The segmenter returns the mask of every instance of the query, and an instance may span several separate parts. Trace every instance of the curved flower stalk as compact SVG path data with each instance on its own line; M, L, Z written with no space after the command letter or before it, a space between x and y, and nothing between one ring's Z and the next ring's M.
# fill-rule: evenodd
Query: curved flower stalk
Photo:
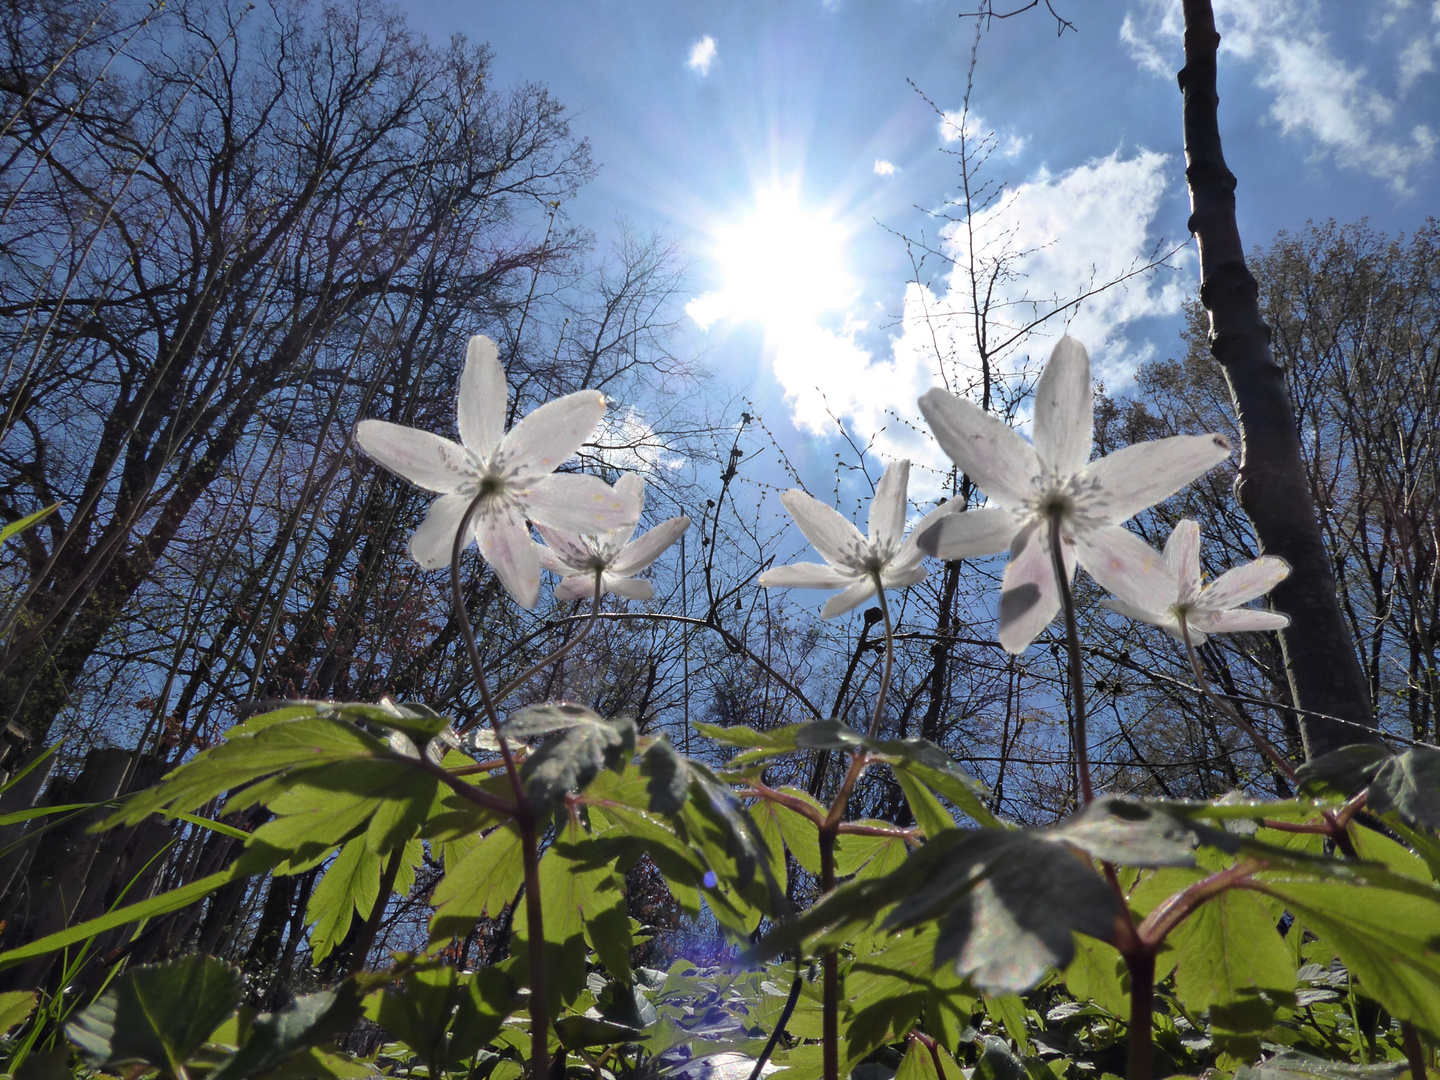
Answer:
M595 594L597 575L600 594L607 592L624 598L643 601L653 598L653 588L648 581L634 579L635 575L647 568L689 528L690 517L682 515L665 521L631 541L637 522L606 532L575 535L542 524L537 527L548 546L536 545L540 565L564 578L555 590L556 598L562 600L580 599ZM634 499L638 508L643 509L645 481L639 475L626 473L615 485L615 491Z
M892 463L882 476L871 503L867 537L839 513L796 488L784 493L780 499L808 540L822 556L826 563L797 563L775 568L761 575L758 583L763 587L779 587L845 590L825 603L821 616L827 619L846 613L876 594L878 588L901 588L918 583L928 575L921 565L923 553L916 543L916 536L954 510L946 503L925 517L906 540L904 536L910 461L903 459Z
M1165 545L1164 561L1173 579L1174 588L1159 609L1143 609L1121 600L1103 600L1102 605L1125 616L1160 627L1179 641L1185 641L1184 619L1191 641L1197 646L1205 643L1208 634L1281 629L1289 624L1289 616L1276 612L1241 607L1268 592L1288 576L1291 568L1285 560L1275 556L1263 556L1226 572L1207 585L1203 584L1199 554L1199 524L1186 518L1176 525Z
M478 504L462 547L473 538L513 599L530 609L539 596L539 560L525 520L576 533L597 532L625 527L638 520L639 508L632 496L616 491L595 476L554 473L592 433L606 409L604 395L592 390L577 392L540 406L505 433L504 424L508 387L495 345L488 337L472 336L458 390L457 421L461 442L381 420L364 420L356 427L356 441L375 462L424 489L440 495L409 542L411 554L423 568L434 569L450 565L455 537L472 502Z
M1056 346L1035 390L1033 445L996 417L938 388L920 397L918 406L943 449L990 499L990 507L946 515L917 533L920 550L948 560L1012 552L1002 583L999 641L1008 652L1021 653L1060 610L1061 602L1051 550L1051 533L1058 532L1067 581L1078 561L1103 588L1140 610L1161 610L1175 593L1171 575L1158 553L1119 524L1170 495L1228 457L1231 447L1223 435L1178 436L1130 446L1092 463L1093 399L1088 355L1083 346L1066 335Z

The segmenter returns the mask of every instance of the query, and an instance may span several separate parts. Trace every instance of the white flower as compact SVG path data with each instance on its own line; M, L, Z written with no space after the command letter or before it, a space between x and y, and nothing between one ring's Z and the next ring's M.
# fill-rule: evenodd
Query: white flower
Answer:
M423 568L432 569L449 565L454 539L467 509L477 497L482 501L471 519L471 536L510 594L527 609L537 603L539 588L539 561L525 519L577 533L618 528L638 520L639 508L633 497L617 492L597 477L572 474L553 475L593 431L605 411L605 399L598 391L580 391L540 406L506 433L504 425L508 388L494 342L483 336L471 337L458 391L457 421L461 442L380 420L363 420L356 428L357 442L376 462L422 488L440 494L410 542L410 553Z
M942 517L917 539L922 550L948 560L1011 551L1002 584L999 641L1010 653L1022 652L1057 613L1061 604L1050 548L1050 522L1058 518L1067 578L1078 561L1101 586L1141 610L1162 610L1175 588L1160 555L1119 523L1160 501L1229 456L1230 445L1222 435L1178 436L1130 446L1092 463L1093 401L1088 355L1079 343L1066 336L1057 344L1035 390L1033 446L995 416L938 388L920 397L919 406L942 448L989 498L992 506Z
M1203 585L1199 557L1199 524L1189 519L1178 522L1165 544L1164 559L1175 586L1164 605L1150 611L1119 600L1102 601L1103 605L1124 615L1157 626L1179 640L1185 639L1179 624L1183 614L1193 645L1204 644L1208 634L1279 629L1289 625L1289 617L1280 613L1239 607L1271 590L1289 575L1291 567L1283 558L1265 555L1226 572L1208 585Z
M648 582L634 579L634 575L650 566L690 525L690 517L681 515L664 521L632 542L635 523L607 532L575 536L541 524L537 527L549 546L536 545L541 566L564 577L555 590L556 599L570 600L593 596L598 573L601 591L636 600L650 600L654 589ZM631 498L643 509L644 479L628 472L615 485L615 490Z
M876 575L885 588L902 588L920 582L928 572L920 565L923 555L914 538L931 523L953 511L948 503L931 512L903 542L910 461L903 459L890 464L878 484L870 507L868 540L848 519L798 489L785 492L780 500L826 563L800 563L778 567L763 574L758 581L762 587L789 587L846 590L825 603L821 618L831 618L849 611L876 594Z

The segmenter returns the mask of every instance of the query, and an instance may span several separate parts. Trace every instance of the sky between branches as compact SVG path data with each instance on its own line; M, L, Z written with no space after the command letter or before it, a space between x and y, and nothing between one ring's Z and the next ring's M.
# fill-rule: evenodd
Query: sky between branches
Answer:
M684 348L703 350L727 389L754 399L804 472L833 460L836 414L864 441L882 426L881 455L937 456L906 428L919 394L934 384L933 341L916 313L955 308L954 282L932 257L916 285L901 233L954 252L944 222L929 215L957 195L953 150L974 28L955 0L782 0L656 4L643 0L406 0L415 25L438 40L456 32L493 44L500 81L541 80L574 111L577 130L590 137L604 172L572 208L576 218L605 237L622 217L637 227L660 226L688 251L694 270ZM1079 32L1060 35L1043 11L996 23L983 38L967 130L996 137L985 179L1009 181L1009 192L985 223L1012 227L1014 246L1039 248L1008 297L1070 295L1186 238L1177 70L1181 63L1179 0L1061 0ZM1312 220L1369 218L1377 229L1407 231L1440 208L1440 0L1215 0L1221 32L1221 120L1228 161L1238 177L1241 235L1253 246ZM1086 302L1068 326L1091 349L1097 377L1122 392L1138 362L1177 354L1180 305L1196 286L1193 248L1175 257L1176 268ZM1058 321L1004 363L1037 366L1065 325ZM940 338L965 350L967 326L952 321Z

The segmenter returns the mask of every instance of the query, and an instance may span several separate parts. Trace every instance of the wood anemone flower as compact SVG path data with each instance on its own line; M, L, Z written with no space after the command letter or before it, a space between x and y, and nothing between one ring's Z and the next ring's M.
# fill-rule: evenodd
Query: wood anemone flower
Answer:
M1186 519L1177 523L1166 543L1163 557L1175 584L1164 605L1156 609L1139 608L1122 600L1102 600L1103 606L1131 618L1160 627L1177 640L1185 640L1180 620L1183 615L1193 645L1204 644L1208 634L1281 629L1289 625L1288 615L1240 606L1267 593L1287 577L1292 569L1285 560L1276 556L1263 556L1229 570L1207 585L1203 584L1199 553L1199 523Z
M919 407L942 448L989 498L990 506L944 516L918 533L920 550L950 560L1011 551L1002 582L999 641L1008 652L1021 653L1060 610L1061 603L1051 551L1051 531L1058 525L1067 580L1078 561L1103 588L1140 610L1160 610L1174 594L1172 579L1159 554L1119 524L1170 495L1228 457L1231 447L1223 435L1178 436L1132 445L1092 463L1093 399L1088 355L1083 346L1066 335L1056 346L1035 390L1033 445L994 415L943 390L933 388L919 399Z
M921 565L923 553L915 544L915 536L938 519L952 512L951 504L944 504L924 518L908 539L903 538L906 517L909 461L904 459L891 463L880 480L871 503L867 538L841 514L796 488L784 493L780 500L826 563L798 563L775 568L761 575L760 586L845 590L825 603L821 616L828 619L848 612L877 593L877 581L885 588L901 588L918 583L928 575Z
M648 581L634 579L634 575L647 568L687 530L691 518L683 515L666 520L632 541L636 523L606 532L575 535L543 525L536 526L549 547L537 545L540 566L563 577L554 594L560 600L582 599L594 595L598 573L601 593L607 592L629 599L644 601L653 598L653 588ZM615 485L615 490L631 498L643 509L644 481L639 475L626 473Z
M422 567L433 569L450 565L453 541L469 506L478 499L466 543L473 539L512 597L528 609L538 601L540 565L526 520L576 533L606 531L632 525L640 516L637 501L593 476L554 473L592 434L606 410L604 395L592 390L580 391L542 405L504 432L508 386L494 343L485 336L471 337L457 395L457 421L461 442L382 420L364 420L356 427L356 442L379 464L421 488L439 494L410 543L411 554Z

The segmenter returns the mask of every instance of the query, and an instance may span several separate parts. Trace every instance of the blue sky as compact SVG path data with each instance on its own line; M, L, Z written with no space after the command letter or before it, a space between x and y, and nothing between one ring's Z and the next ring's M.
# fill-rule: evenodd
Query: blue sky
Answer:
M835 449L829 412L841 415L862 441L881 428L880 455L933 455L900 421L916 416L915 396L938 381L936 344L961 376L968 351L964 318L919 316L964 308L951 281L933 257L917 285L901 235L925 236L943 252L961 251L930 214L956 195L955 124L938 114L960 108L975 29L967 0L791 0L661 3L642 0L430 0L406 5L416 26L437 39L455 32L492 44L499 83L539 80L572 109L576 130L590 138L602 174L572 207L573 218L605 237L620 219L668 233L691 257L691 315L680 348L702 351L727 388L755 399L791 455L822 470ZM1179 0L1056 0L1079 30L1059 35L1043 10L994 24L981 40L968 129L978 139L994 133L994 151L981 178L1008 183L1008 196L977 222L983 234L1036 249L1007 298L1066 296L1129 267L1158 243L1184 241L1187 212L1181 158ZM1440 0L1216 0L1221 33L1221 121L1227 159L1238 177L1241 235L1252 246L1312 220L1368 218L1379 230L1408 232L1440 207ZM1179 304L1196 288L1193 251L1181 251L1176 268L1084 303L1069 326L1093 351L1096 375L1118 390L1144 358L1176 354ZM1052 336L1023 341L1003 362L1018 371L1046 354Z

